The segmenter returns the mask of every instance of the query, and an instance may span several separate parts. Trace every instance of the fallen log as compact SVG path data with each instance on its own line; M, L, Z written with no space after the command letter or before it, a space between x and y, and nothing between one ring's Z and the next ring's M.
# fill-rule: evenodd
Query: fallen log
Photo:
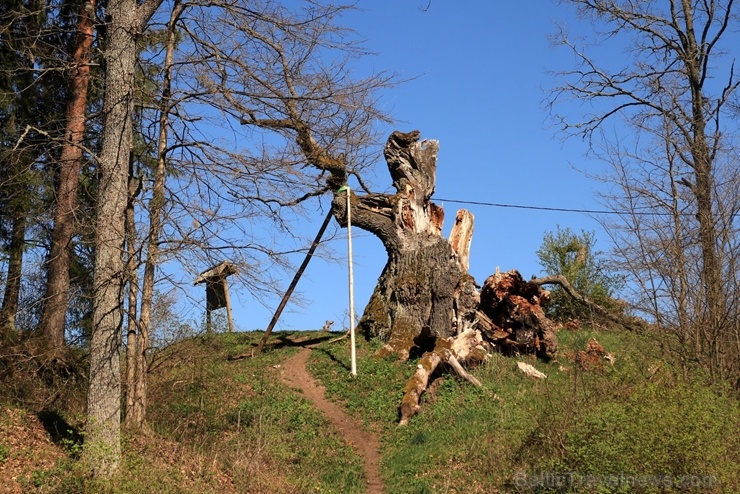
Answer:
M610 312L591 300L577 292L565 277L561 275L554 275L540 278L534 278L528 282L538 286L549 284L556 284L562 287L565 292L578 302L586 306L605 319L615 324L619 325L632 332L643 332L642 325L633 323L630 319L623 316L618 316Z

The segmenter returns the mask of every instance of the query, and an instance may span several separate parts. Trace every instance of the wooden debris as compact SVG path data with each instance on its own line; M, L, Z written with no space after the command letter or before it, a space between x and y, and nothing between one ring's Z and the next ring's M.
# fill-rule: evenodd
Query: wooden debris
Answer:
M404 395L401 402L400 411L401 415L399 426L406 425L409 421L420 409L420 399L429 386L429 380L441 363L446 363L461 377L467 380L476 386L483 386L478 380L464 369L461 363L474 364L487 360L488 354L485 342L482 337L480 332L470 329L455 337L439 339L433 351L426 352L421 358L414 373L403 390Z
M457 336L437 338L434 349L424 353L419 361L417 368L405 387L400 407L400 425L405 425L420 410L420 400L441 364L446 364L446 368L476 386L483 385L465 369L488 359L488 351L494 348L502 349L513 354L534 353L544 358L553 358L557 350L556 325L545 316L543 305L549 300L549 293L538 285L525 282L517 271L501 272L497 269L496 273L488 278L479 293L475 287L472 278L463 278L455 294L455 307L457 311L453 324L457 326ZM547 377L530 365L519 362L520 369L532 378L541 379Z
M616 360L613 354L606 352L605 348L594 338L590 338L585 347L585 350L579 350L576 355L576 361L580 368L584 370L595 370L600 369L604 366L602 360L606 360L611 366Z
M449 241L453 250L458 257L458 261L463 270L467 273L469 269L469 262L470 250L473 232L474 216L468 210L462 209L457 212L456 218L449 237Z
M543 379L547 378L547 375L539 371L532 365L524 362L517 362L517 366L521 372L530 377L537 379Z
M547 318L544 312L544 307L549 299L549 293L538 285L525 281L517 271L513 270L503 273L498 271L486 280L481 290L478 317L478 326L488 339L503 348L511 349L516 352L534 352L539 356L545 358L554 358L557 350L556 324Z

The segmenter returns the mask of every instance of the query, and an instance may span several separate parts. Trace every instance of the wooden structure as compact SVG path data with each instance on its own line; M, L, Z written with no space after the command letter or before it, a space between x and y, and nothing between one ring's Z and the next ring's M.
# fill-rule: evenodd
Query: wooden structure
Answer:
M206 322L207 332L212 332L211 317L211 311L226 307L227 311L228 324L230 333L234 331L233 320L227 281L226 278L238 272L237 267L228 261L222 261L222 262L206 270L199 274L194 283L196 285L202 283L206 283Z

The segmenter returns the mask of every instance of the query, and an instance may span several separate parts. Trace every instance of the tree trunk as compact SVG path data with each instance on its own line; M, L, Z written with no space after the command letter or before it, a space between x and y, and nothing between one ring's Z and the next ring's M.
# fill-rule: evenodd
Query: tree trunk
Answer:
M66 116L65 141L63 145L59 164L58 183L56 190L56 203L48 265L47 281L43 312L40 324L40 330L50 347L57 351L63 347L70 280L69 275L70 251L75 229L75 211L77 203L77 190L83 154L81 146L84 139L87 97L90 78L90 56L93 39L95 0L81 0L79 9L73 66L70 76L70 99L67 106Z
M9 259L7 269L6 281L2 305L0 309L0 331L3 333L11 333L15 328L15 320L18 309L22 273L23 253L25 244L26 218L22 215L17 213L13 220L11 238L9 249Z
M380 355L395 354L405 360L413 354L421 356L416 371L406 386L400 408L400 425L406 424L419 409L419 400L440 364L444 363L461 377L476 385L481 385L462 365L485 361L494 345L508 343L518 351L534 351L546 358L552 358L558 348L553 323L546 318L539 301L547 299L547 292L534 284L524 282L516 271L490 277L487 281L488 291L478 292L474 279L467 272L473 225L473 215L463 210L458 213L449 241L441 237L443 210L430 201L435 188L438 143L434 141L419 141L419 131L407 133L395 132L388 139L384 152L396 194L372 194L350 197L353 224L378 236L386 248L388 260L358 326L369 337L377 337L385 342ZM347 187L340 187L332 203L332 211L341 226L347 225ZM332 176L335 185L346 177Z
M111 18L106 30L108 35L105 52L106 70L104 107L105 123L99 165L100 186L96 212L93 325L90 346L90 375L87 402L87 432L85 444L84 459L93 476L105 478L117 473L120 460L121 384L120 379L120 359L123 303L125 279L123 253L125 237L124 218L128 198L127 187L128 166L132 149L132 125L136 47L135 40L162 0L148 0L140 4L133 0L110 0L106 14Z
M139 323L137 311L139 290L139 282L137 272L139 261L137 254L135 210L135 201L141 188L141 182L135 175L133 164L131 162L129 173L128 201L125 218L125 227L127 260L126 273L128 288L128 298L126 318L126 405L124 414L125 424L129 427L136 422L134 409L135 399L137 395L138 337L139 332L137 328Z
M405 359L414 351L422 352L433 349L437 338L449 337L457 333L454 323L456 307L455 296L459 287L468 277L450 243L441 236L443 210L430 201L435 185L436 164L438 145L436 141L419 141L419 131L407 133L395 132L388 139L384 153L396 191L395 195L374 194L351 197L353 225L371 232L380 238L387 250L388 260L358 326L368 337L378 337L386 343L384 350ZM341 225L346 226L346 195L337 193L332 205L336 218Z
M155 279L155 270L160 261L159 245L163 220L163 212L166 201L165 192L165 182L167 167L166 155L171 104L171 77L176 39L176 24L184 8L180 0L175 0L168 25L168 35L164 65L164 72L159 123L158 151L152 195L149 205L149 233L147 239L147 257L145 261L141 301L141 311L135 348L134 368L131 394L131 398L127 397L127 425L135 429L142 428L146 418L147 394L147 363L146 359L149 343Z
M690 152L693 159L694 183L691 189L696 199L696 215L699 225L699 241L702 253L701 271L707 307L707 323L701 330L704 334L703 343L711 348L701 348L702 354L710 356L710 371L714 374L720 364L715 360L716 354L712 345L716 344L719 336L727 326L728 318L720 257L717 248L719 237L717 231L715 214L713 208L715 202L712 197L714 188L713 153L707 141L707 120L705 107L707 103L703 87L702 58L700 54L705 48L699 46L694 28L694 8L688 0L682 0L686 36L681 40L685 54L684 61L687 79L691 92L691 121Z

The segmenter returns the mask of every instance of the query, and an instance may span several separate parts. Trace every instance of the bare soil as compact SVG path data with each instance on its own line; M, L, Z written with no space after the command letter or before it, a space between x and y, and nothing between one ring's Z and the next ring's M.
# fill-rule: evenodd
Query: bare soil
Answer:
M363 430L361 424L345 412L337 405L327 400L325 396L325 388L308 372L306 364L312 350L309 346L300 348L296 354L284 362L281 374L283 381L291 387L300 390L308 401L324 413L331 423L344 438L347 443L355 449L364 460L365 475L367 480L367 493L378 494L383 492L383 483L379 472L380 454L380 442L377 437Z

